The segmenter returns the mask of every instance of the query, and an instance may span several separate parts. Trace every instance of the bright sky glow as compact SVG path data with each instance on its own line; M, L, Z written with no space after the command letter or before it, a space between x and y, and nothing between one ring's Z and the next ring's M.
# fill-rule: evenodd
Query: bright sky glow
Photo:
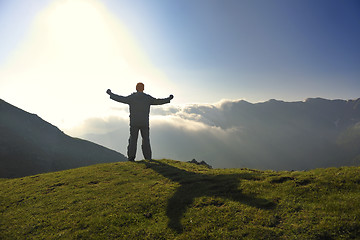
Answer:
M170 85L162 72L154 67L123 24L117 19L99 2L95 0L74 0L68 1L60 0L53 2L38 13L31 27L30 34L5 63L2 67L0 73L2 98L29 111L37 113L52 123L66 128L88 117L105 115L109 113L110 102L105 92L108 87L124 95L134 92L135 84L140 81L146 83L146 89L157 94L165 95L163 90L169 89ZM159 86L157 89L150 86Z
M293 1L281 0L224 0L173 1L163 0L40 0L36 1L15 0L0 2L0 98L30 112L35 113L62 129L72 127L88 117L105 117L113 114L118 104L109 100L105 92L108 87L120 95L127 95L134 91L135 84L140 81L145 82L145 91L156 97L167 97L170 93L175 95L174 104L214 103L224 99L244 99L252 102L265 101L272 98L288 101L304 100L309 97L314 97L351 99L360 97L360 13L360 3L356 0L297 0Z

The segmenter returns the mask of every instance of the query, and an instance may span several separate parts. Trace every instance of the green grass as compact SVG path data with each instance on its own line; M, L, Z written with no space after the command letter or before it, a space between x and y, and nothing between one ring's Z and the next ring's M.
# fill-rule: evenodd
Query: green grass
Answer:
M0 239L360 239L360 167L350 167L319 169L302 172L288 172L262 171L247 169L211 169L193 164L170 160L101 164L58 172L13 179L0 179Z

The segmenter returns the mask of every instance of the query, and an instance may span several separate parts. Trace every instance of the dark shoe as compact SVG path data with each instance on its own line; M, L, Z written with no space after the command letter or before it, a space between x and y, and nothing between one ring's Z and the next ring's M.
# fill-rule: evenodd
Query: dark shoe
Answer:
M130 157L129 156L128 161L134 162L135 160L135 158L134 157Z

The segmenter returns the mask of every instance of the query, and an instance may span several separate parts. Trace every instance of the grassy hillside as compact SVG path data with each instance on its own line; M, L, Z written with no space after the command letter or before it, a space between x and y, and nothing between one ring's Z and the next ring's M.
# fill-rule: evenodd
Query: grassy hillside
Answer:
M102 164L81 168L14 179L0 179L0 239L360 239L360 167L353 167L319 169L303 172L285 172L261 171L246 169L211 169L193 164L169 160L128 162Z

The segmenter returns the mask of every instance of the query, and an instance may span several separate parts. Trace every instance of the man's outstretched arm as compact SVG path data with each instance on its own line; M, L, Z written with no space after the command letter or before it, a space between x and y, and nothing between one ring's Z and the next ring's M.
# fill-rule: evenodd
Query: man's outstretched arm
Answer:
M153 98L151 104L152 105L160 105L168 103L170 103L170 102L174 97L175 96L171 95L167 98L159 99Z
M105 92L110 95L110 99L114 100L115 101L123 103L128 104L128 98L123 96L117 95L113 93L112 93L110 89L109 89Z

